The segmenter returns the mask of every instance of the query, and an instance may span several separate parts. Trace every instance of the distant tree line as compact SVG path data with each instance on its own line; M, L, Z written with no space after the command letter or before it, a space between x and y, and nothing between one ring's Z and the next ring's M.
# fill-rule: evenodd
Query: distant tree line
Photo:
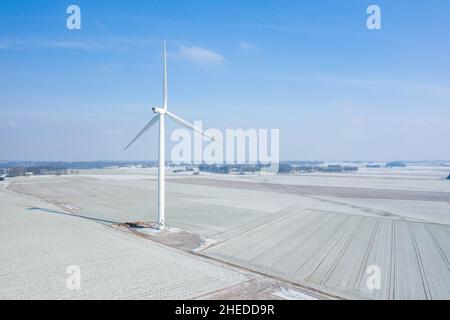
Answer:
M325 166L304 165L300 165L294 166L287 163L282 163L279 167L279 173L299 173L324 172L328 173L333 172L351 172L358 171L359 168L356 166L345 166L338 164L332 164Z
M197 167L201 171L214 173L225 174L238 174L253 173L260 172L262 168L266 165L258 164L202 164Z
M366 167L369 168L380 168L383 166L380 164L367 164Z
M307 165L316 166L323 165L324 163L323 161L311 160L313 161L301 160L290 160L286 161L283 161L283 164L286 164L296 166L309 166Z
M2 171L10 176L19 176L31 173L35 175L55 175L78 174L80 169L99 169L115 167L123 167L138 166L142 168L155 167L159 163L156 161L80 161L75 162L53 161L38 161L34 162L28 161L10 161L8 162L0 162L0 173ZM335 164L324 166L322 161L286 161L279 164L279 173L316 172L343 172L358 171L358 166L347 166ZM237 174L256 173L271 165L255 164L202 164L198 166L199 171L224 174ZM193 170L189 165L185 165L187 171ZM170 162L165 163L169 166L175 166Z
M106 161L99 160L101 161L76 161L72 162L68 161L12 161L0 162L0 169L5 169L18 168L25 167L23 168L38 167L56 167L70 169L100 169L110 167L118 167L133 166L149 167L153 167L157 165L156 161Z
M385 166L388 167L406 167L406 164L404 162L398 161L394 161L390 162L387 162Z
M30 167L16 167L7 169L7 174L11 177L22 176L26 175L30 173L34 175L67 175L67 169L62 167L44 166L32 166Z

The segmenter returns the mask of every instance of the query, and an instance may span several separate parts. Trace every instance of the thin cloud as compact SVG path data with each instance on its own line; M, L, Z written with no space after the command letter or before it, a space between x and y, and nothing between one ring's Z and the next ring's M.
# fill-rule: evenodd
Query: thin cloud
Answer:
M361 126L365 124L366 120L364 117L358 116L352 116L350 117L345 119L345 122L353 126Z
M311 75L279 77L279 78L287 81L302 82L314 82L350 86L362 86L395 88L398 90L404 90L417 92L419 91L427 94L439 96L445 96L450 95L450 85L445 85L411 82L397 79L387 78L377 78L345 76L341 76L318 74L311 74Z
M241 41L238 45L239 49L243 51L248 51L253 50L257 48L255 44L245 41Z
M7 121L0 122L0 128L16 128L21 126L17 123L11 120L5 120Z
M146 37L116 37L95 39L93 38L80 41L73 41L61 39L33 38L28 38L24 38L0 39L0 49L26 50L28 49L45 48L65 50L97 51L104 50L123 50L124 48L128 48L132 46L139 47L145 47L157 45L161 45L161 41Z
M224 57L218 53L201 47L197 47L193 46L191 47L181 46L177 52L176 52L175 56L195 63L201 65L221 65L225 63Z
M11 39L3 40L0 44L0 49L10 49L19 50L36 48L45 47L43 48L64 49L71 49L89 51L108 49L113 47L113 43L110 41L100 41L102 42L94 41L76 41L58 40L54 40L30 38L23 38L19 39Z
M43 46L54 48L65 49L76 49L89 51L103 49L110 47L109 45L96 43L83 42L67 41L50 41L42 43Z

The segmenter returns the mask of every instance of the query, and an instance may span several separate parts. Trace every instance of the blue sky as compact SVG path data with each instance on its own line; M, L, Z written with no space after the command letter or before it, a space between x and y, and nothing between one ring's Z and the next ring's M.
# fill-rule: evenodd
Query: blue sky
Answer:
M260 1L114 1L110 0L82 1L2 1L0 8L0 160L54 160L157 159L157 130L153 129L125 154L122 149L152 115L151 107L161 104L161 52L163 40L167 40L169 56L169 108L190 121L203 120L204 128L280 128L280 155L282 159L357 160L396 160L450 159L450 34L450 1L356 1ZM381 9L382 30L368 30L366 26L368 4L378 4ZM68 30L66 9L71 3L81 7L81 30ZM177 127L169 124L169 130Z

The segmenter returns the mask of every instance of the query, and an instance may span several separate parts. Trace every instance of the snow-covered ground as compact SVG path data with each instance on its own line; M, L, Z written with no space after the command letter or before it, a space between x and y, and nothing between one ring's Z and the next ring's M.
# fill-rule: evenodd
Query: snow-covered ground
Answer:
M184 173L169 175L167 179L167 201L166 224L210 240L197 253L293 282L318 290L345 297L384 298L450 298L450 181L446 179L448 168L427 166L401 168L362 168L359 172L336 174L319 173L295 175L259 176L242 176L202 174L195 176ZM155 221L157 209L156 168L144 169L118 169L84 170L73 176L16 178L10 188L25 197L4 196L20 204L23 211L29 205L26 201L42 201L40 208L50 204L58 209L106 226L127 221ZM25 217L48 224L60 215L42 210L33 210ZM369 266L378 266L381 273L380 289L371 289L367 286ZM68 216L69 221L77 218ZM13 237L5 239L12 242Z

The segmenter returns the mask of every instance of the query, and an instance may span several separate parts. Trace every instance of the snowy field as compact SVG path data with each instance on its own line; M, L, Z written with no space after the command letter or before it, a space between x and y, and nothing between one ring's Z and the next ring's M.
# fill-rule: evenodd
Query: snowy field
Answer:
M139 238L88 219L82 219L59 213L46 203L40 200L15 194L1 186L0 191L0 199L2 206L0 217L0 299L184 299L193 298L247 281L248 277L242 273L216 265L172 248ZM79 265L81 272L81 288L77 290L69 290L66 283L70 275L67 271L68 266Z
M336 296L349 298L402 299L450 299L450 181L445 179L450 171L448 167L416 166L403 168L363 168L355 173L329 174L325 173L267 176L242 176L203 174L195 176L184 173L168 175L166 223L170 226L207 239L207 243L197 253L234 267L253 270L278 280L296 284ZM132 264L140 274L148 267L158 273L158 266L151 267L152 255L167 255L166 259L177 258L178 252L164 253L167 248L149 240L137 239L130 240L119 231L108 227L120 223L132 221L155 221L157 209L157 171L153 169L103 169L99 170L80 170L79 175L56 177L23 177L14 179L7 189L4 182L0 195L5 206L1 211L1 261L2 281L19 280L21 271L27 273L27 266L17 269L12 261L16 263L30 251L31 243L44 243L53 248L50 261L67 264L64 239L70 239L75 257L85 257L89 262L89 250L84 247L99 246L94 239L110 236L114 245L106 246L105 255L114 260L114 255L132 251L127 246L135 246L138 253L132 255L136 262ZM195 297L199 291L206 292L245 281L246 274L198 261L198 257L183 253L181 258L192 262L192 272L183 284L186 288L178 287L177 278L173 278L176 293L166 293L165 297ZM369 266L378 266L381 273L380 288L371 289L367 286ZM152 298L155 294L138 291L133 295L138 285L118 280L116 289L129 283L129 297ZM23 286L19 291L0 289L0 296L23 295L27 287ZM204 287L197 286L196 268L205 268L203 281ZM53 270L51 266L30 257L36 268ZM159 249L148 252L141 247L154 246ZM113 293L97 293L103 297L114 297ZM221 275L222 282L216 280L215 272ZM81 227L88 222L92 231ZM29 238L30 231L34 238Z

